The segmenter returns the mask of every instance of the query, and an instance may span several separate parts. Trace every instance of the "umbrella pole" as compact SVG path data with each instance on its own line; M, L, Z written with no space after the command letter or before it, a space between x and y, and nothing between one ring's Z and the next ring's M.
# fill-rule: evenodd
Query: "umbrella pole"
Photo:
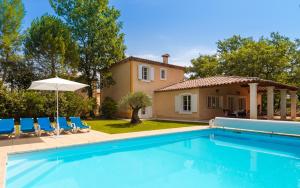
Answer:
M59 110L58 97L58 88L57 88L56 92L56 96L57 110L56 108L57 112L57 116L56 120L57 126L57 136L59 136L60 128L58 119L59 117L59 113L58 108Z

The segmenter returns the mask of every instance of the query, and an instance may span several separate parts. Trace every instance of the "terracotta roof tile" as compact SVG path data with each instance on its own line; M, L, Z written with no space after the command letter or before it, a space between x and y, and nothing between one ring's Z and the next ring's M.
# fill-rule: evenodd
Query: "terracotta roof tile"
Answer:
M189 80L178 83L158 90L156 91L166 91L177 90L195 88L211 87L216 86L220 86L234 84L239 84L241 85L251 83L259 83L260 86L274 86L278 88L279 89L283 89L298 90L298 88L290 85L283 84L269 80L266 80L255 77L250 77L230 76L216 76L212 77L202 78L197 79Z
M142 58L140 58L131 56L129 57L128 57L118 62L113 64L112 66L119 65L117 64L125 63L129 61L136 61L140 62L145 63L156 65L158 65L166 67L174 68L178 69L185 70L185 67L180 66L171 64L169 64L157 61L150 60Z

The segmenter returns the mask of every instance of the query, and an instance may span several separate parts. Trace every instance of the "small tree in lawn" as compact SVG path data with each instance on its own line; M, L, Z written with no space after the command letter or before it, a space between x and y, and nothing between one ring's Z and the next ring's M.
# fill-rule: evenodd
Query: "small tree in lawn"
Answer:
M134 92L136 93L131 93L123 97L120 102L120 106L126 107L130 107L132 111L131 122L132 124L136 124L141 123L141 121L138 115L139 110L143 108L147 107L151 105L151 100L149 96L142 92Z

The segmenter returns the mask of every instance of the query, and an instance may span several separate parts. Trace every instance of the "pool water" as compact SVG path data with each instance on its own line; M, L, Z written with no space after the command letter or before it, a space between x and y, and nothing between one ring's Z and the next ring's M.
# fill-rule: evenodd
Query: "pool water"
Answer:
M237 187L250 188L266 187L275 188L290 188L300 187L300 139L290 137L272 136L263 134L243 133L217 129L148 137L94 144L13 155L9 155L8 160L6 178L6 188L26 187L51 188L76 188L80 187L87 188L99 187L104 188L193 188L197 187L218 188L233 188Z

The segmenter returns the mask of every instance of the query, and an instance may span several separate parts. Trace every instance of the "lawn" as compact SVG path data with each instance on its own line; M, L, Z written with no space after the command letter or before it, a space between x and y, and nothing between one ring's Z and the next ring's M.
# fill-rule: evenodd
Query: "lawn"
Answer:
M93 130L99 131L112 134L120 133L135 132L141 131L156 130L161 129L176 128L183 127L207 125L209 124L204 123L191 123L183 122L163 121L159 121L151 120L143 121L141 124L135 125L130 124L128 121L124 120L93 120L89 121L86 121L88 125L90 125Z

